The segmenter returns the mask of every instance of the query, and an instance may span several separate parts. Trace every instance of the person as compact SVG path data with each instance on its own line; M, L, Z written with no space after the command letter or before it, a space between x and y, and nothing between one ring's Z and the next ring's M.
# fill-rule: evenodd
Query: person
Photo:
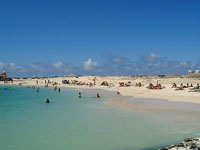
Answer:
M58 90L57 89L57 86L55 86L54 91Z
M116 94L118 95L122 95L121 94L118 90Z
M81 92L78 93L78 98L81 98Z
M46 103L50 103L49 99L47 98L45 102Z
M200 89L199 82L196 87L196 89Z
M182 84L181 82L180 86L175 89L176 90L184 90L183 82Z
M59 88L58 90L60 94L61 90L61 89Z
M39 92L39 86L37 89L37 92Z
M44 86L47 88L48 88L48 83Z
M188 82L186 86L188 89L190 86Z
M193 90L200 89L199 83L197 83L197 86L191 89Z
M176 88L177 87L176 83L173 83L172 88Z
M96 98L100 98L99 92L98 94L97 92Z
M36 84L38 84L38 80L36 80Z
M149 83L149 85L145 88L152 89L154 88L154 85L151 83Z

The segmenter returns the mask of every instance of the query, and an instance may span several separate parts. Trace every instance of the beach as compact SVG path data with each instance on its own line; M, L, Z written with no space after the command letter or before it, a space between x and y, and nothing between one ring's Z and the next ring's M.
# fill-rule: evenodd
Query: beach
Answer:
M45 84L45 80L47 81L48 80L52 82L56 82L56 86L60 87L64 87L78 89L99 89L107 91L111 91L116 93L118 91L124 96L129 96L137 98L143 98L164 99L170 101L185 102L196 103L200 103L200 92L189 92L191 88L186 88L183 90L175 90L175 88L172 88L172 84L176 82L177 86L181 84L186 85L187 83L192 84L194 88L199 82L200 84L200 78L191 78L178 76L166 78L161 78L157 76L132 77L130 76L83 76L81 77L59 77L49 78L33 79L29 78L25 79L14 79L14 83L5 83L7 84L12 85L19 85L20 82L24 86L44 86ZM160 89L149 89L145 88L149 85L149 83L157 84L158 83L159 83L166 88ZM66 84L62 84L62 80L76 81L79 82L83 83L87 83L88 85ZM119 87L120 82L126 83L130 82L130 86ZM105 80L107 82L109 86L105 86L101 85ZM140 87L135 87L136 83L138 83L140 82L142 86ZM94 85L90 86L89 85L90 83ZM4 84L3 82L0 82L0 84ZM54 86L51 84L49 84L49 86ZM36 81L38 81L38 84L36 84ZM94 83L94 78L95 80L95 86Z

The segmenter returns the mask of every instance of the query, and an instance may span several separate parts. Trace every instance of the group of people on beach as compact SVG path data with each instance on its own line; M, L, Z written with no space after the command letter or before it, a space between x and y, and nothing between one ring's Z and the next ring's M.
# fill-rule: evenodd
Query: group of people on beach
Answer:
M154 85L152 83L148 83L150 84L145 88L152 89L161 89L165 88L165 86L161 86L163 85L156 83L158 84Z
M177 86L176 82L175 84L174 82L172 85L172 88L175 88L175 90L185 90L183 89L187 88L191 91L188 92L190 92L194 91L195 92L199 90L200 92L200 87L198 82L197 85L194 87L193 88L193 84L189 84L188 82L185 86L182 82L180 85L181 86Z

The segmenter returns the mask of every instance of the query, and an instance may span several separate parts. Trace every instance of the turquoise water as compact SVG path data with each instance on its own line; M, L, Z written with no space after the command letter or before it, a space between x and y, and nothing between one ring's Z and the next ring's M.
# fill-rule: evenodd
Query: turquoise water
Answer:
M52 88L40 88L39 94L35 90L24 87L14 87L14 90L0 90L0 149L3 150L70 150L130 150L151 149L181 141L185 138L196 136L199 129L195 126L192 129L187 126L178 124L167 124L143 114L144 113L136 112L107 107L102 103L110 98L100 98L98 101L93 95L82 92L82 98L78 100L77 95L78 91L67 89L62 89L60 93L54 92ZM51 103L49 104L44 103L46 98L49 98Z

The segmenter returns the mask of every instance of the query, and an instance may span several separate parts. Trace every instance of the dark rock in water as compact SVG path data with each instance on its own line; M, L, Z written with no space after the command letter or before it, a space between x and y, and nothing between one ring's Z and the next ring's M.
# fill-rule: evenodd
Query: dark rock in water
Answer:
M186 139L182 142L178 144L172 145L171 146L159 149L160 150L200 150L200 138L190 138Z
M191 138L187 138L189 139L185 139L184 142L190 142L194 140Z
M182 143L180 143L175 146L179 147L184 147L184 144Z
M168 150L168 148L162 148L159 150Z

